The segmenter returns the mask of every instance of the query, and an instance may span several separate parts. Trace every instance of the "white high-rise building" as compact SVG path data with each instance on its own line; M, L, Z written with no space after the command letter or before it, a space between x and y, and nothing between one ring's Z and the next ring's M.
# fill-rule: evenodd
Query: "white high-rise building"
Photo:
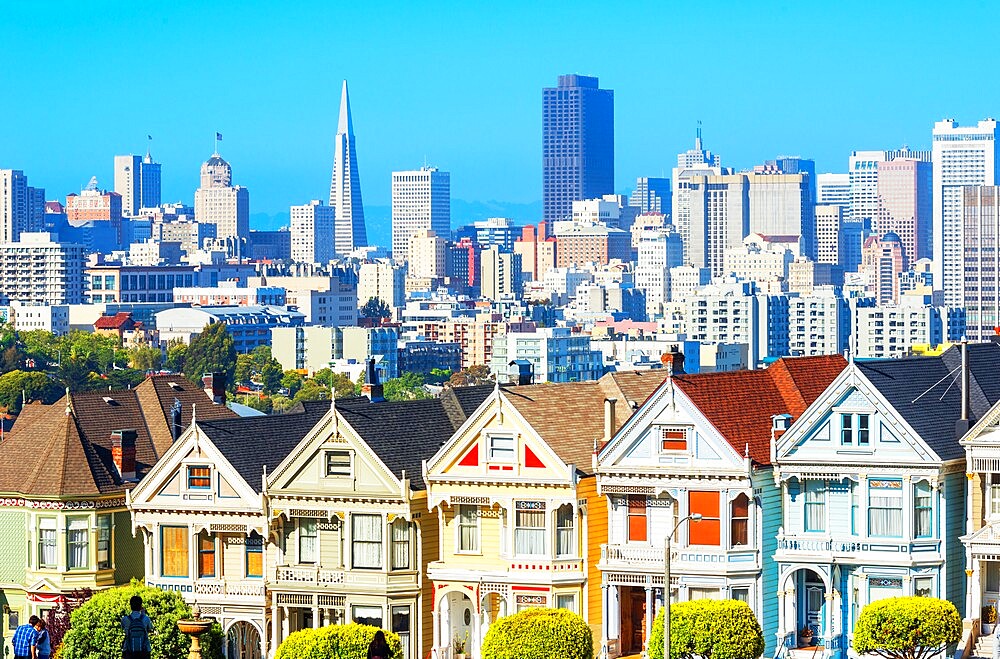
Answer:
M666 232L648 230L643 232L639 240L637 252L637 263L635 271L635 287L644 291L646 302L646 317L651 320L661 315L663 304L670 300L670 268L679 264L670 262L668 236Z
M334 208L324 204L317 200L313 200L308 204L290 207L290 225L291 259L296 262L325 264L334 259Z
M343 84L337 135L335 139L335 151L329 203L335 213L335 252L344 255L368 244L367 239L353 125L346 79Z
M441 279L447 275L447 241L433 230L427 229L421 229L411 236L407 260L408 264L408 276L415 278Z
M22 231L27 230L29 211L29 200L27 179L21 170L0 169L0 243L6 243L16 241Z
M1000 256L996 240L1000 232L1000 187L993 186L964 187L963 209L965 234L963 303L967 316L967 338L972 341L986 341L995 334L995 328L1000 326Z
M138 155L120 155L114 157L114 191L122 196L122 214L126 217L132 217L138 215L140 209L159 207L161 200L161 164L153 162L149 151L144 158Z
M816 247L815 262L835 265L842 264L842 232L845 219L845 213L849 213L849 208L839 204L816 204L814 211L816 230Z
M935 123L932 134L933 202L932 242L934 270L933 275L934 286L943 290L945 304L954 307L964 306L964 269L963 187L971 185L997 185L1000 181L996 148L997 122L991 118L981 121L975 126L960 127L956 121L949 119Z
M891 161L896 158L904 158L930 162L931 151L912 151L906 147L894 150L853 151L849 159L849 179L851 191L851 209L849 214L850 220L856 222L873 221L877 218L879 211L878 182L878 163Z
M405 259L409 251L409 243L411 236L421 229L430 229L442 236L450 235L451 228L450 205L450 174L431 167L423 167L418 170L392 172L392 253L396 259Z
M815 230L814 205L811 200L811 182L808 175L802 173L790 174L766 172L753 172L747 174L749 189L749 231L767 236L799 236L804 254L810 258L815 258Z
M18 241L0 243L0 302L17 301L28 304L43 305L83 304L85 246L55 242L53 235L45 232L23 232Z
M689 244L690 240L691 214L690 202L692 177L718 175L725 173L720 164L720 157L702 148L701 132L699 127L694 148L678 155L677 166L672 171L672 222L677 228L682 240L684 252L684 262L690 262Z
M406 267L388 260L379 259L375 261L361 264L359 268L357 291L357 307L361 307L373 298L378 298L391 307L403 307L405 303L405 289Z
M846 173L824 173L817 175L817 205L835 205L844 208L844 218L850 219L851 195L850 175Z
M201 186L195 193L195 218L197 222L216 225L216 238L225 242L231 255L239 255L243 253L242 244L249 235L249 194L246 187L231 185L232 175L231 166L217 152L201 167Z
M497 246L490 246L481 253L481 293L484 298L497 301L505 297L520 295L521 289L522 258L520 254L503 251Z
M840 354L847 349L850 332L850 309L847 301L835 286L816 286L811 295L801 296L789 296L788 309L789 355L794 356L814 356Z
M709 268L713 276L722 276L724 268L724 253L727 248L739 246L745 236L749 234L749 188L747 176L742 174L716 176L693 176L688 180L689 238L685 243L685 262L696 266Z

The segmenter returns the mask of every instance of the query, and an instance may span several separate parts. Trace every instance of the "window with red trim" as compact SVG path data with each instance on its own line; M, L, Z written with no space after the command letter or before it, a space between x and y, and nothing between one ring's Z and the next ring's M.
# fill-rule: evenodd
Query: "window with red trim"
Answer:
M628 495L628 540L632 542L646 542L648 538L647 509L647 498L643 495Z
M720 493L716 491L689 491L689 514L701 513L702 517L699 521L690 520L688 524L689 538L689 545L698 545L717 546L721 545L720 508Z
M660 451L683 451L687 450L687 433L684 429L676 428L663 428L662 433Z

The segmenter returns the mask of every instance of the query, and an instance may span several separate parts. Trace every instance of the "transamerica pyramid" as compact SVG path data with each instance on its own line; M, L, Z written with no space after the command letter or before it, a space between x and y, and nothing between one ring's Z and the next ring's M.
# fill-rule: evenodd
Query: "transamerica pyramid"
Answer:
M345 255L360 247L368 246L359 174L347 84L344 79L342 90L338 129L335 141L335 151L330 193L330 204L335 210L335 250L338 255Z

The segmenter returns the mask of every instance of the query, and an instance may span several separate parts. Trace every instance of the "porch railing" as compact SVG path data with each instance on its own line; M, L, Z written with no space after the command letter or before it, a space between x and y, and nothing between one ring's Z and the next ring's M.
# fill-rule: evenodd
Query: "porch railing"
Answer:
M940 540L917 540L910 542L888 539L870 538L866 540L845 540L824 538L778 537L777 543L779 551L792 551L816 553L851 554L861 552L895 552L899 553L924 552L934 552L940 550Z
M347 570L341 569L331 569L312 566L276 566L275 571L275 582L282 584L323 585L356 585L363 586L384 587L390 583L398 585L412 582L416 584L416 578L412 573L390 574L380 571Z

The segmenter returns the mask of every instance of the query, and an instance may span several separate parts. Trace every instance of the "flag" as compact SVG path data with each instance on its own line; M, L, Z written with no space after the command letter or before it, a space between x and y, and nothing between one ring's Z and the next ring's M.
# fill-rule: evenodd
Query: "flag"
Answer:
M221 141L223 138L222 134L218 132L216 132L216 141Z

